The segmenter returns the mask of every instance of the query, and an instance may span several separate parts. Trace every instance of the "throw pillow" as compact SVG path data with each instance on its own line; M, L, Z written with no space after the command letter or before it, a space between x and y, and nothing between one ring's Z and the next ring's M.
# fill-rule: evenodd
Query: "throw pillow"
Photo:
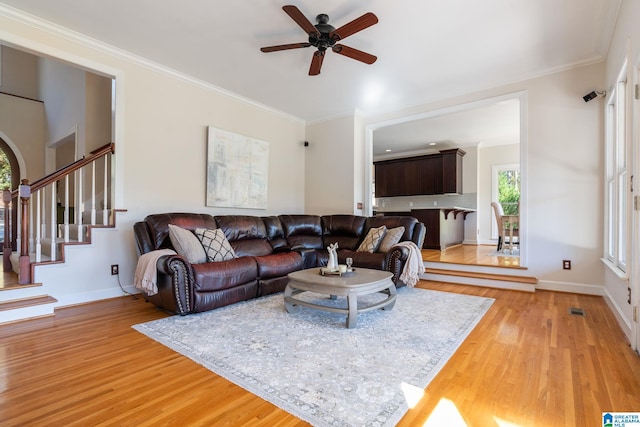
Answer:
M378 252L386 253L396 244L399 242L403 235L405 230L405 226L401 226L387 230L382 240L377 251Z
M206 262L207 256L203 247L199 239L190 231L172 224L168 224L170 241L178 254L186 258L189 263L196 264Z
M368 252L372 253L376 251L383 237L386 232L386 226L382 226L377 228L370 228L365 238L356 251L361 252Z
M195 233L202 244L206 253L208 261L223 261L232 259L237 257L229 242L221 229L217 229L213 230L211 229L197 228Z

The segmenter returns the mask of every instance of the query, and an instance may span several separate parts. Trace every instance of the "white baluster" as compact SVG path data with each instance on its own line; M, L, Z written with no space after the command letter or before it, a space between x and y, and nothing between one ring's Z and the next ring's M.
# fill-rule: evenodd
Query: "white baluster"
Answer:
M107 157L105 154L104 159L104 183L103 194L104 192L103 199L104 199L103 204L103 225L109 225L108 210L108 193L107 188L108 180L107 182L108 174L108 164Z
M33 252L35 247L34 232L34 231L33 227L29 227L29 253ZM33 224L33 222L34 208L33 203L29 203L29 224Z
M79 242L83 242L84 240L83 223L82 218L84 210L83 189L83 169L79 169L77 172L77 186L78 201L76 207L76 216L77 234L78 234L77 238Z
M91 192L91 225L96 225L96 205L95 207L96 199L95 187L96 175L96 163L94 160L92 163Z
M40 206L42 189L36 192L36 215L35 230L36 234L35 255L35 261L40 263L41 259L41 208Z
M64 242L69 242L69 213L70 209L69 190L69 175L66 175L64 179L65 181L65 198L63 218L64 224L63 229L64 227Z
M46 213L46 192L44 188L39 191L42 195L42 205L41 220L42 222L40 226L41 230L41 236L46 236L47 234Z
M56 195L56 187L55 183L51 185L51 211L50 222L51 254L51 261L55 260L57 259L56 234L56 226L57 220L56 216L57 212L56 203L57 198Z

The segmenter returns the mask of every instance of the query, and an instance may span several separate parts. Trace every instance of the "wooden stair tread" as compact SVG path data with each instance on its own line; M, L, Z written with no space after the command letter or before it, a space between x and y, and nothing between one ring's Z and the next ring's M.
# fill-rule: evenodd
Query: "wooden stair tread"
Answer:
M503 274L487 273L443 269L431 268L426 268L424 273L431 274L449 275L452 276L467 277L480 279L504 281L530 284L534 285L538 283L537 277L527 276L507 275Z
M0 311L11 310L21 308L34 306L53 303L59 301L53 297L49 295L40 295L36 296L19 299L0 302Z

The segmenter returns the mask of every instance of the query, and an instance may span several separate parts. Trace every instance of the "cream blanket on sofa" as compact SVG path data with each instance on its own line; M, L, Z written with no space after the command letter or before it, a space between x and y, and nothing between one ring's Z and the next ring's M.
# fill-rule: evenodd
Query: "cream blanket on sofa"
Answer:
M395 246L401 246L406 247L409 251L409 255L399 279L408 286L413 287L420 279L420 275L425 272L424 262L423 261L421 251L414 242L408 241L400 242Z
M157 270L156 265L159 258L165 255L173 255L177 253L170 249L161 249L142 254L138 260L134 277L134 286L144 292L149 296L157 294Z

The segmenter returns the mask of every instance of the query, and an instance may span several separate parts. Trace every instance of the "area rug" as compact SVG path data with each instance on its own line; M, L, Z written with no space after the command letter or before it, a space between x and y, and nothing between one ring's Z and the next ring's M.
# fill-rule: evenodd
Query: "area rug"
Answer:
M282 294L267 296L200 314L171 317L132 326L138 331L184 355L221 376L315 426L393 426L400 420L417 394L419 398L423 390L435 376L491 306L493 299L414 288L400 288L393 310L377 310L359 314L356 328L346 329L346 316L302 307L295 313L286 313ZM333 300L319 294L306 293L307 298L324 304L347 305L344 297ZM365 297L367 303L387 296L381 293Z

